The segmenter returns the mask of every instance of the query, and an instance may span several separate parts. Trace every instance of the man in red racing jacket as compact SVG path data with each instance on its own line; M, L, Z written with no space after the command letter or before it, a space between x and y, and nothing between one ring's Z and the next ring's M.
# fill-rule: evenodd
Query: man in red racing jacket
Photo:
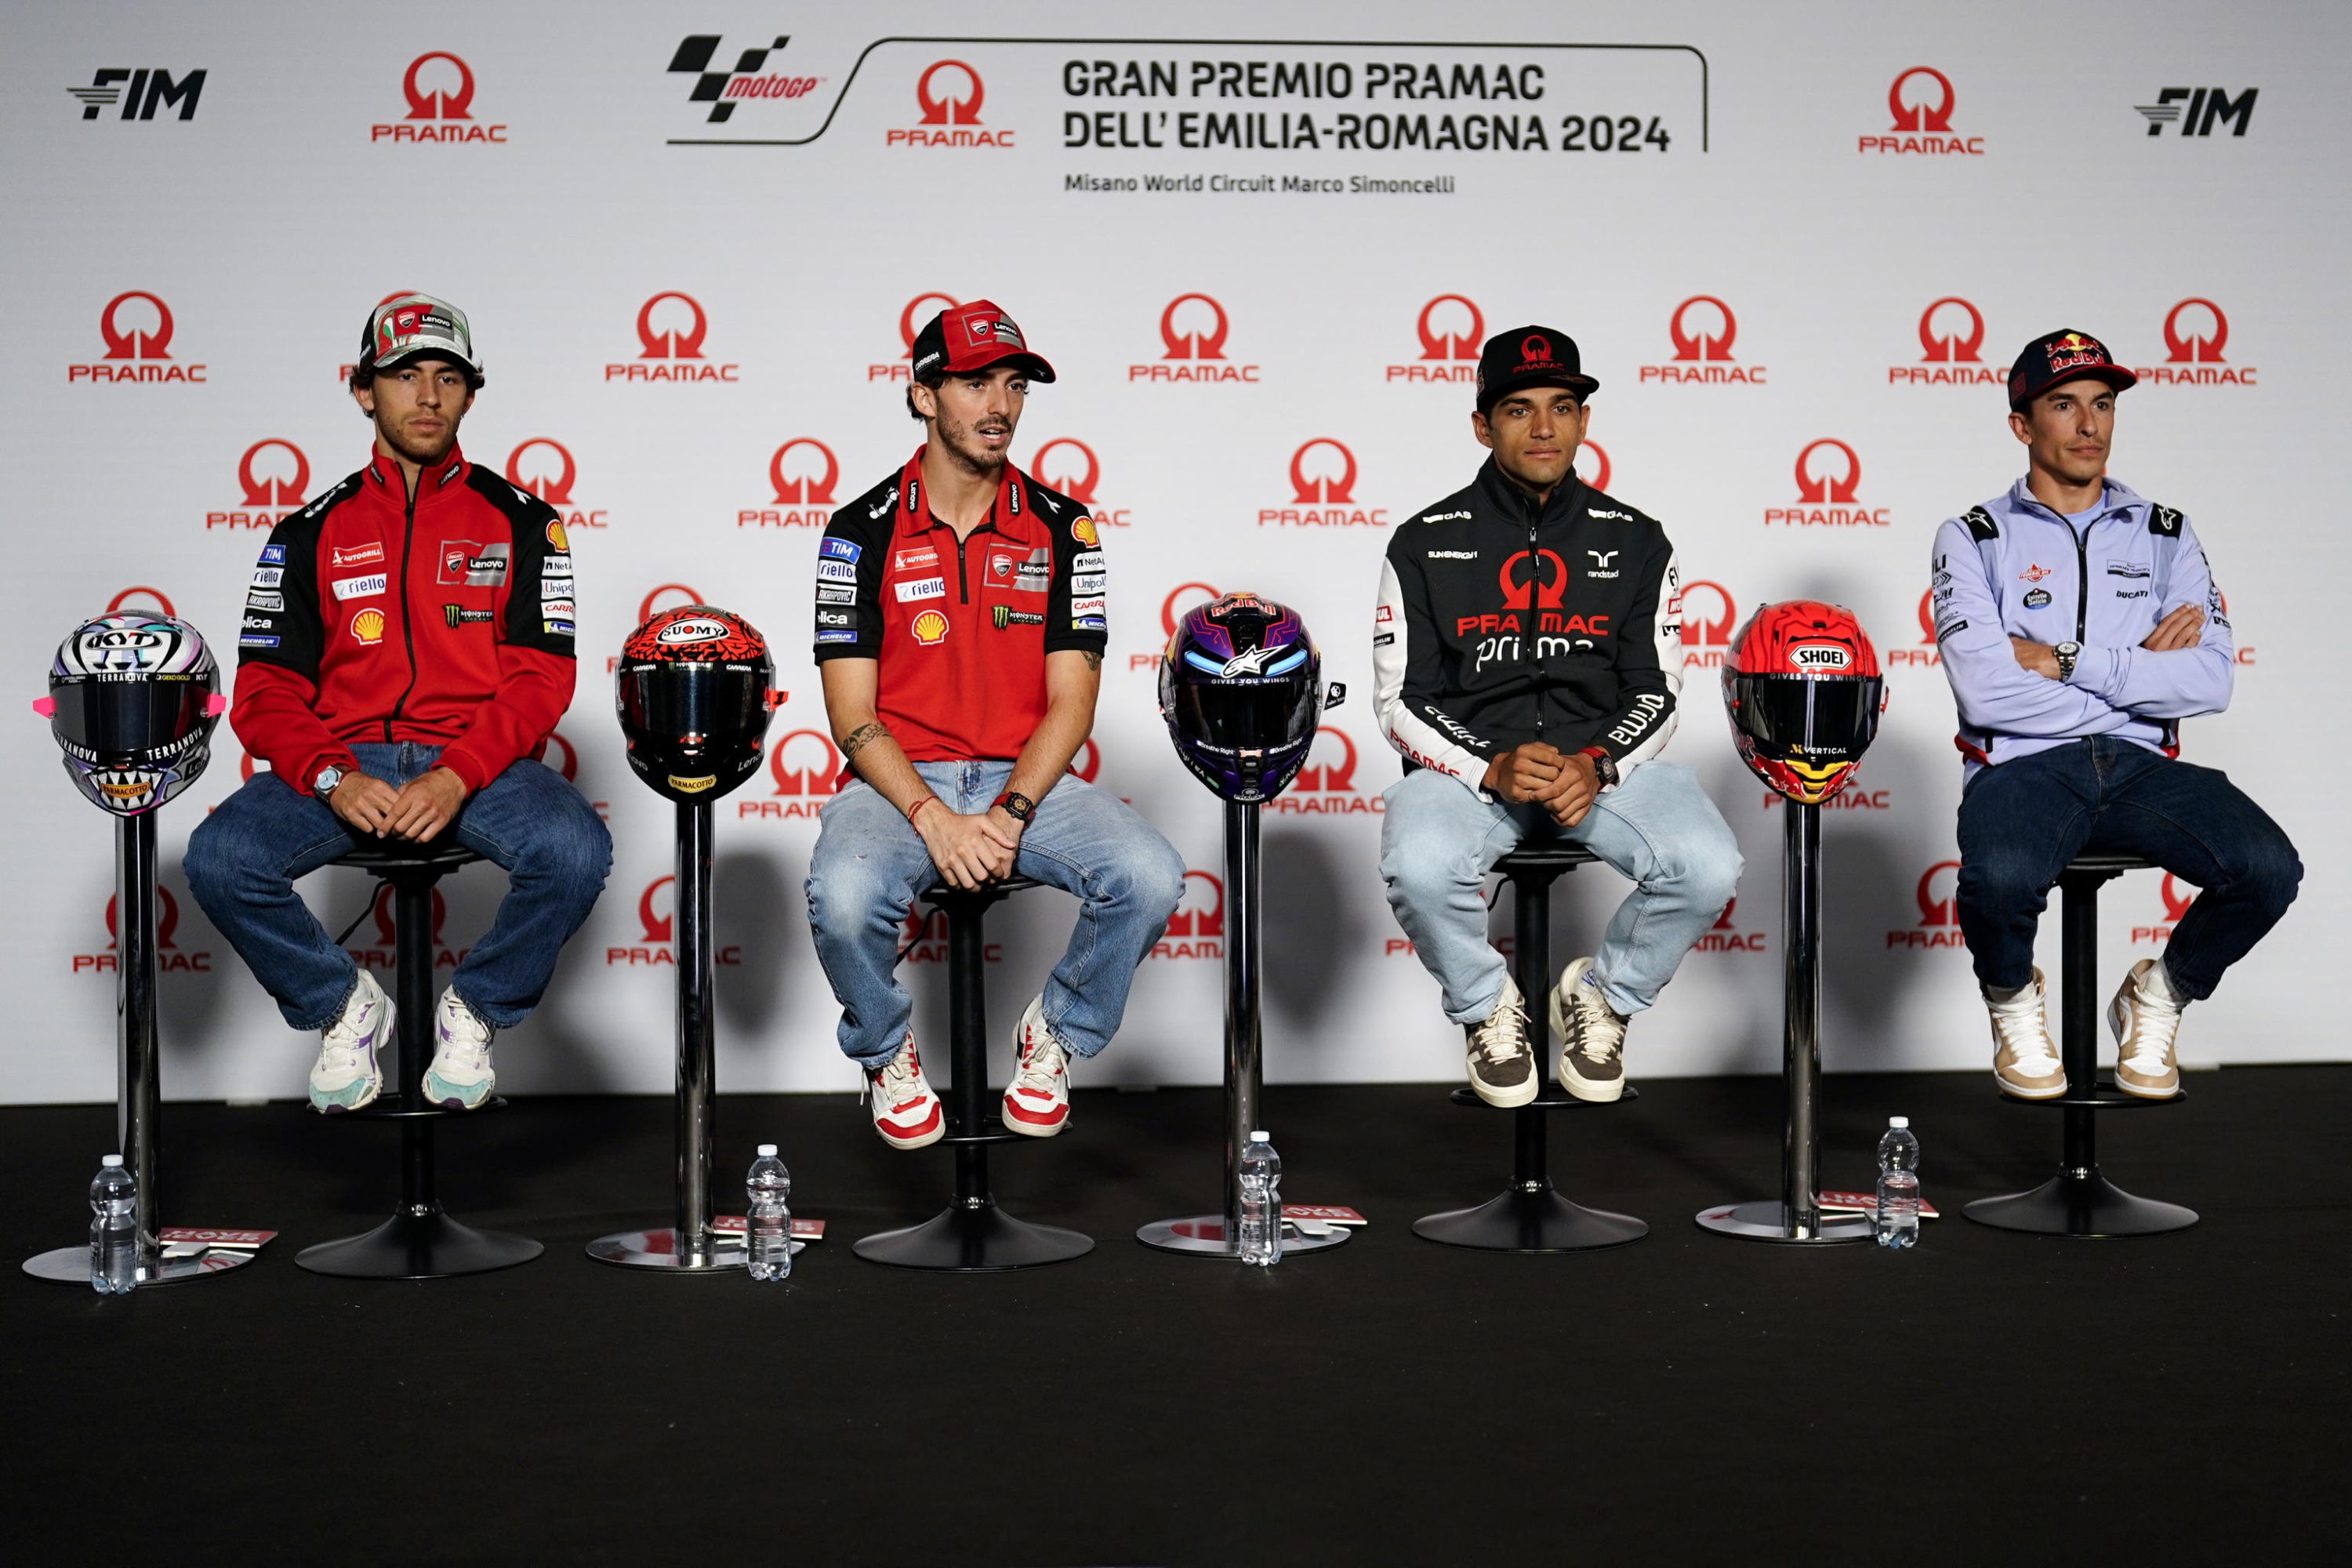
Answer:
M372 462L275 528L248 584L231 723L247 751L268 763L193 834L185 865L194 896L298 1029L324 1031L309 1092L320 1112L354 1111L383 1089L382 1049L394 1036L395 1007L373 978L331 941L293 889L293 880L339 858L368 837L430 843L446 831L510 874L491 930L468 951L435 1007L436 1054L425 1079L428 1100L454 1110L479 1107L494 1088L489 1048L496 1030L518 1024L540 1000L564 941L585 921L610 868L610 836L572 785L537 761L574 690L574 595L568 540L555 510L464 458L456 437L483 378L463 312L426 295L398 295L371 311L351 388L376 431Z

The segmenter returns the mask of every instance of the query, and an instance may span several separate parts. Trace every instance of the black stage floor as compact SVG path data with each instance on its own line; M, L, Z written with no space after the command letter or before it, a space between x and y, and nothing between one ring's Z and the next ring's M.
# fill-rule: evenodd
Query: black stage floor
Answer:
M1527 1258L1454 1251L1412 1237L1413 1216L1491 1196L1507 1174L1507 1119L1448 1104L1444 1086L1272 1089L1268 1112L1293 1201L1351 1203L1373 1222L1350 1246L1259 1274L1137 1246L1138 1224L1216 1205L1215 1091L1083 1092L1068 1135L996 1158L1006 1208L1099 1237L1087 1258L1020 1275L901 1273L853 1257L855 1237L934 1212L947 1193L947 1154L887 1152L846 1097L728 1097L719 1121L728 1193L757 1140L779 1141L796 1177L795 1208L832 1222L787 1287L622 1273L583 1257L586 1239L666 1215L672 1152L667 1100L546 1099L442 1134L444 1194L458 1216L543 1238L540 1260L494 1276L396 1286L320 1279L293 1267L298 1247L375 1223L391 1207L395 1133L324 1122L293 1105L167 1107L168 1221L278 1228L261 1261L225 1279L108 1300L15 1274L3 1280L8 1554L15 1560L1105 1564L1636 1563L2207 1563L2332 1560L2347 1532L2349 1066L2200 1073L2179 1109L2106 1120L2105 1167L2125 1187L2201 1211L2190 1232L2137 1242L2060 1242L1988 1231L1956 1215L1964 1199L2040 1182L2055 1163L2056 1113L1999 1104L1984 1074L1829 1079L1825 1176L1859 1186L1885 1114L1910 1113L1924 1141L1926 1195L1948 1211L1907 1256L1857 1246L1801 1253L1702 1234L1690 1216L1713 1202L1769 1195L1777 1177L1777 1080L1661 1080L1615 1111L1554 1118L1554 1172L1567 1194L1649 1219L1648 1239L1610 1253ZM83 1235L82 1186L113 1138L109 1108L0 1110L0 1250L13 1259Z

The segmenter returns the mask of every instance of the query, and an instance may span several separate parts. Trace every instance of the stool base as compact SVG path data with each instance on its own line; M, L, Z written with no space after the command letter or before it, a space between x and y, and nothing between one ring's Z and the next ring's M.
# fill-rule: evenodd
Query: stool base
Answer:
M2113 1184L2095 1168L2086 1172L2065 1171L2032 1191L1978 1200L1963 1206L1966 1217L1991 1227L2023 1233L2085 1238L2116 1238L2172 1233L2198 1225L2200 1216L2185 1206L2137 1197Z
M1238 1259L1237 1245L1225 1235L1225 1215L1218 1214L1153 1222L1137 1229L1136 1239L1149 1247L1181 1255ZM1281 1243L1283 1256L1328 1250L1344 1245L1351 1238L1351 1232L1341 1226L1328 1226L1328 1235L1307 1235L1299 1231L1294 1224L1286 1223Z
M741 1238L730 1236L723 1240L715 1239L707 1258L698 1262L680 1247L677 1230L671 1227L612 1234L591 1242L584 1250L591 1259L619 1267L688 1274L716 1274L747 1268L748 1253ZM795 1254L805 1244L793 1244Z
M295 1264L314 1274L348 1279L420 1279L484 1273L528 1263L544 1251L541 1242L521 1236L476 1229L452 1219L436 1208L421 1214L404 1210L368 1233L316 1245L297 1254Z
M135 1289L180 1283L207 1278L238 1268L254 1261L256 1254L214 1247L197 1256L158 1259L141 1267ZM89 1287L90 1254L88 1244L50 1250L24 1260L23 1271L30 1277L50 1282Z
M1007 1215L991 1201L972 1205L954 1205L922 1225L870 1235L853 1245L856 1255L869 1261L898 1268L971 1272L1001 1271L1049 1265L1079 1258L1094 1249L1094 1239L1076 1231L1028 1223Z
M1560 1196L1548 1181L1534 1188L1516 1184L1487 1203L1473 1207L1425 1215L1412 1223L1412 1232L1425 1239L1451 1247L1518 1253L1553 1253L1601 1249L1630 1244L1648 1235L1646 1222L1630 1215L1586 1208Z
M1762 1242L1806 1246L1839 1245L1872 1241L1874 1235L1874 1223L1869 1216L1822 1216L1815 1231L1801 1235L1790 1223L1785 1206L1776 1199L1718 1206L1699 1212L1695 1220L1701 1227L1718 1234Z

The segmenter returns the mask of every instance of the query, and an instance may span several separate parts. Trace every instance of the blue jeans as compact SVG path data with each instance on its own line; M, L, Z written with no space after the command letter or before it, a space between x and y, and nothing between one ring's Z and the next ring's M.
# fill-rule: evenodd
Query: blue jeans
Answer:
M191 837L184 868L197 902L278 1002L287 1024L299 1030L323 1030L338 1016L358 979L355 963L333 942L292 888L293 881L336 860L359 842L359 836L314 796L269 773L257 773L205 819ZM446 834L509 871L509 886L488 932L472 947L451 978L458 996L483 1021L500 1029L520 1023L544 993L562 944L584 921L601 891L611 863L610 834L586 801L559 773L523 758L467 800ZM354 744L361 771L398 786L429 771L441 752L437 745Z
M1133 972L1164 932L1183 892L1186 868L1175 850L1136 812L1110 794L1066 775L1039 801L1016 853L1016 873L1076 895L1082 905L1068 947L1044 988L1043 1020L1078 1057L1090 1057L1107 1047L1123 1016ZM913 998L895 976L903 923L917 894L941 880L920 837L896 807L862 780L853 781L823 807L805 889L815 947L843 1012L837 1036L843 1052L869 1069L887 1062L908 1037ZM993 762L916 763L916 770L946 807L965 815L985 810L1011 778L1012 763Z
M2173 760L2134 743L2102 734L2015 758L1979 771L1965 788L1957 827L1961 860L1956 896L1958 919L1981 984L2008 991L2031 983L2037 921L2065 864L2083 851L2134 852L2201 889L2174 928L2163 956L2166 969L2180 991L2195 1000L2210 996L2226 967L2242 958L2276 923L2295 898L2303 869L2294 847L2278 825L2220 772Z
M1550 837L1582 846L1636 884L1611 920L1594 959L1593 980L1613 1011L1627 1016L1651 1006L1683 959L1733 897L1744 862L1730 829L1687 767L1654 761L1638 766L1618 788L1603 793L1575 827L1560 829L1541 808L1486 801L1459 781L1436 770L1416 769L1385 792L1381 868L1391 908L1425 968L1439 981L1447 1018L1466 1025L1488 1017L1500 996L1508 965L1488 941L1483 879L1496 860L1525 839Z

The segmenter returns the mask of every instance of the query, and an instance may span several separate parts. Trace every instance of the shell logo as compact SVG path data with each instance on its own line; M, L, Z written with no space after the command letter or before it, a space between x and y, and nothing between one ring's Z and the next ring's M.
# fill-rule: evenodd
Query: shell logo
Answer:
M1082 514L1072 523L1072 536L1080 543L1091 549L1099 544L1099 535L1091 516Z
M949 618L934 608L922 612L914 618L910 629L918 643L922 646L933 646L942 641L948 634L950 627Z
M385 627L385 617L381 611L371 608L357 612L350 624L350 633L363 646L375 646L381 643Z

